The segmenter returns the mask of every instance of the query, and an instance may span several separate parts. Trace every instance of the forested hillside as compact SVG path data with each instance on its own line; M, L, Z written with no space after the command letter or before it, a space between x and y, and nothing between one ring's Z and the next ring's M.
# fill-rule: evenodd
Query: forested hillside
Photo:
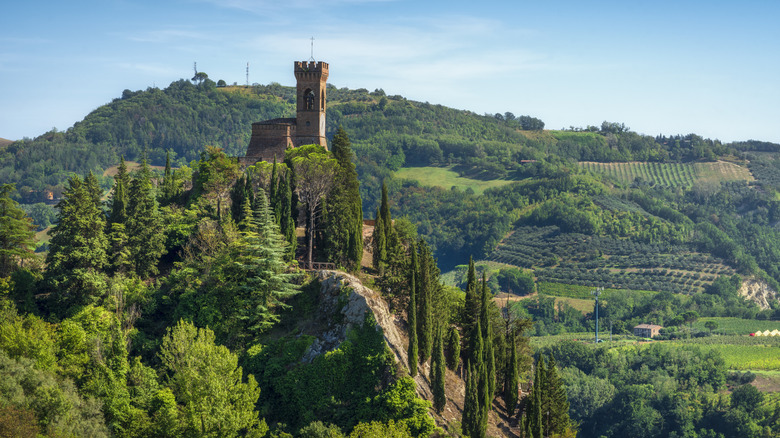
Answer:
M283 163L257 163L243 170L234 157L245 153L252 122L293 115L294 89L280 86L219 87L203 75L194 83L182 79L165 88L125 93L72 127L0 147L0 369L0 432L26 436L355 436L521 436L638 436L762 437L780 434L780 403L756 388L778 386L771 373L780 370L777 338L748 338L752 326L769 331L780 318L777 296L780 254L780 145L753 141L727 144L693 135L643 136L618 123L547 131L542 120L505 112L485 116L365 90L329 89L328 126L330 152L314 145L289 150ZM326 288L298 267L313 268L313 262L326 262L357 274L388 303L409 350L391 353L372 314L349 314L352 288ZM609 322L610 342L593 346L571 340L592 337L595 310ZM644 323L662 324L661 346L631 335L633 326ZM35 254L34 228L53 224L50 241ZM741 296L747 282L765 291L763 308ZM594 287L605 288L597 308L591 293ZM468 181L491 183L475 192ZM430 390L422 401L417 381ZM375 219L373 229L364 227L364 218Z

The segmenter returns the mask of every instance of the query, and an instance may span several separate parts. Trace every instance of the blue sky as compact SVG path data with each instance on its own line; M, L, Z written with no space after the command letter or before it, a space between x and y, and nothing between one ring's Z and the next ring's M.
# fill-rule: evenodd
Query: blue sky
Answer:
M384 89L387 93L481 113L509 112L539 117L552 129L600 124L604 120L624 123L635 131L649 135L694 133L727 141L754 139L780 142L780 2L772 0L619 2L615 1L539 1L313 0L164 0L30 1L5 2L0 15L0 138L35 137L55 127L63 131L97 107L121 95L122 91L166 86L172 81L193 76L193 62L213 80L244 83L246 63L250 63L250 82L293 85L292 62L310 58L310 37L315 37L314 57L330 63L330 82L339 87Z

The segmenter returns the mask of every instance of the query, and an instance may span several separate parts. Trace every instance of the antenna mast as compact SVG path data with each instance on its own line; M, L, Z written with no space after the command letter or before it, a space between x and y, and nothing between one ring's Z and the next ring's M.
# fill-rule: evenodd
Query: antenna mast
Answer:
M311 37L311 52L310 61L315 62L315 57L314 59L313 53L314 37Z
M194 70L194 74L197 75L198 71L197 70L197 62L194 62L194 67L193 65Z
M246 86L249 87L249 62L247 62L246 69Z

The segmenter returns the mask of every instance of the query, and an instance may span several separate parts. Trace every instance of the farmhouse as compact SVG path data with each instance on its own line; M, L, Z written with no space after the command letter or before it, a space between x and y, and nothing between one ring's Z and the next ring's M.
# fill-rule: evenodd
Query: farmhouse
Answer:
M662 326L651 324L640 324L634 327L634 335L638 337L652 338L658 335L661 328L663 328Z

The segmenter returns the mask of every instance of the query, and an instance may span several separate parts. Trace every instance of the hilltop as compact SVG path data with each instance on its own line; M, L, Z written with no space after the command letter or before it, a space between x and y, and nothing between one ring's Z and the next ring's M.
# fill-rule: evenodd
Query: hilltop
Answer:
M597 126L553 130L545 129L544 122L531 116L516 116L509 112L482 115L363 89L352 90L328 85L327 133L329 137L340 125L351 135L365 217L371 218L377 206L381 182L387 181L395 215L407 216L431 245L442 267L448 271L472 255L479 259L501 261L531 271L538 281L700 294L720 275L739 274L758 277L776 288L780 276L772 244L780 241L774 229L776 201L773 195L780 181L777 157L780 145L756 141L725 143L691 134L653 137L637 133L620 123L604 122ZM181 79L163 89L129 90L63 132L51 131L31 140L16 142L0 152L0 181L16 183L23 204L45 201L48 192L60 193L65 179L73 173L95 172L104 190L114 182L108 169L117 164L120 155L137 161L145 149L151 164L161 166L168 151L176 167L186 165L199 158L205 145L217 145L234 157L245 153L252 122L294 115L295 89L279 85L218 87L208 79L197 85ZM599 242L601 255L556 252L550 240L534 243L538 256L517 250L518 231L553 225L563 240L570 232ZM642 267L616 265L615 247L651 248ZM683 252L678 262L671 261L668 251ZM685 257L704 260L702 267L690 263Z
M8 140L3 138L0 138L0 148L7 146L13 142L12 140Z

